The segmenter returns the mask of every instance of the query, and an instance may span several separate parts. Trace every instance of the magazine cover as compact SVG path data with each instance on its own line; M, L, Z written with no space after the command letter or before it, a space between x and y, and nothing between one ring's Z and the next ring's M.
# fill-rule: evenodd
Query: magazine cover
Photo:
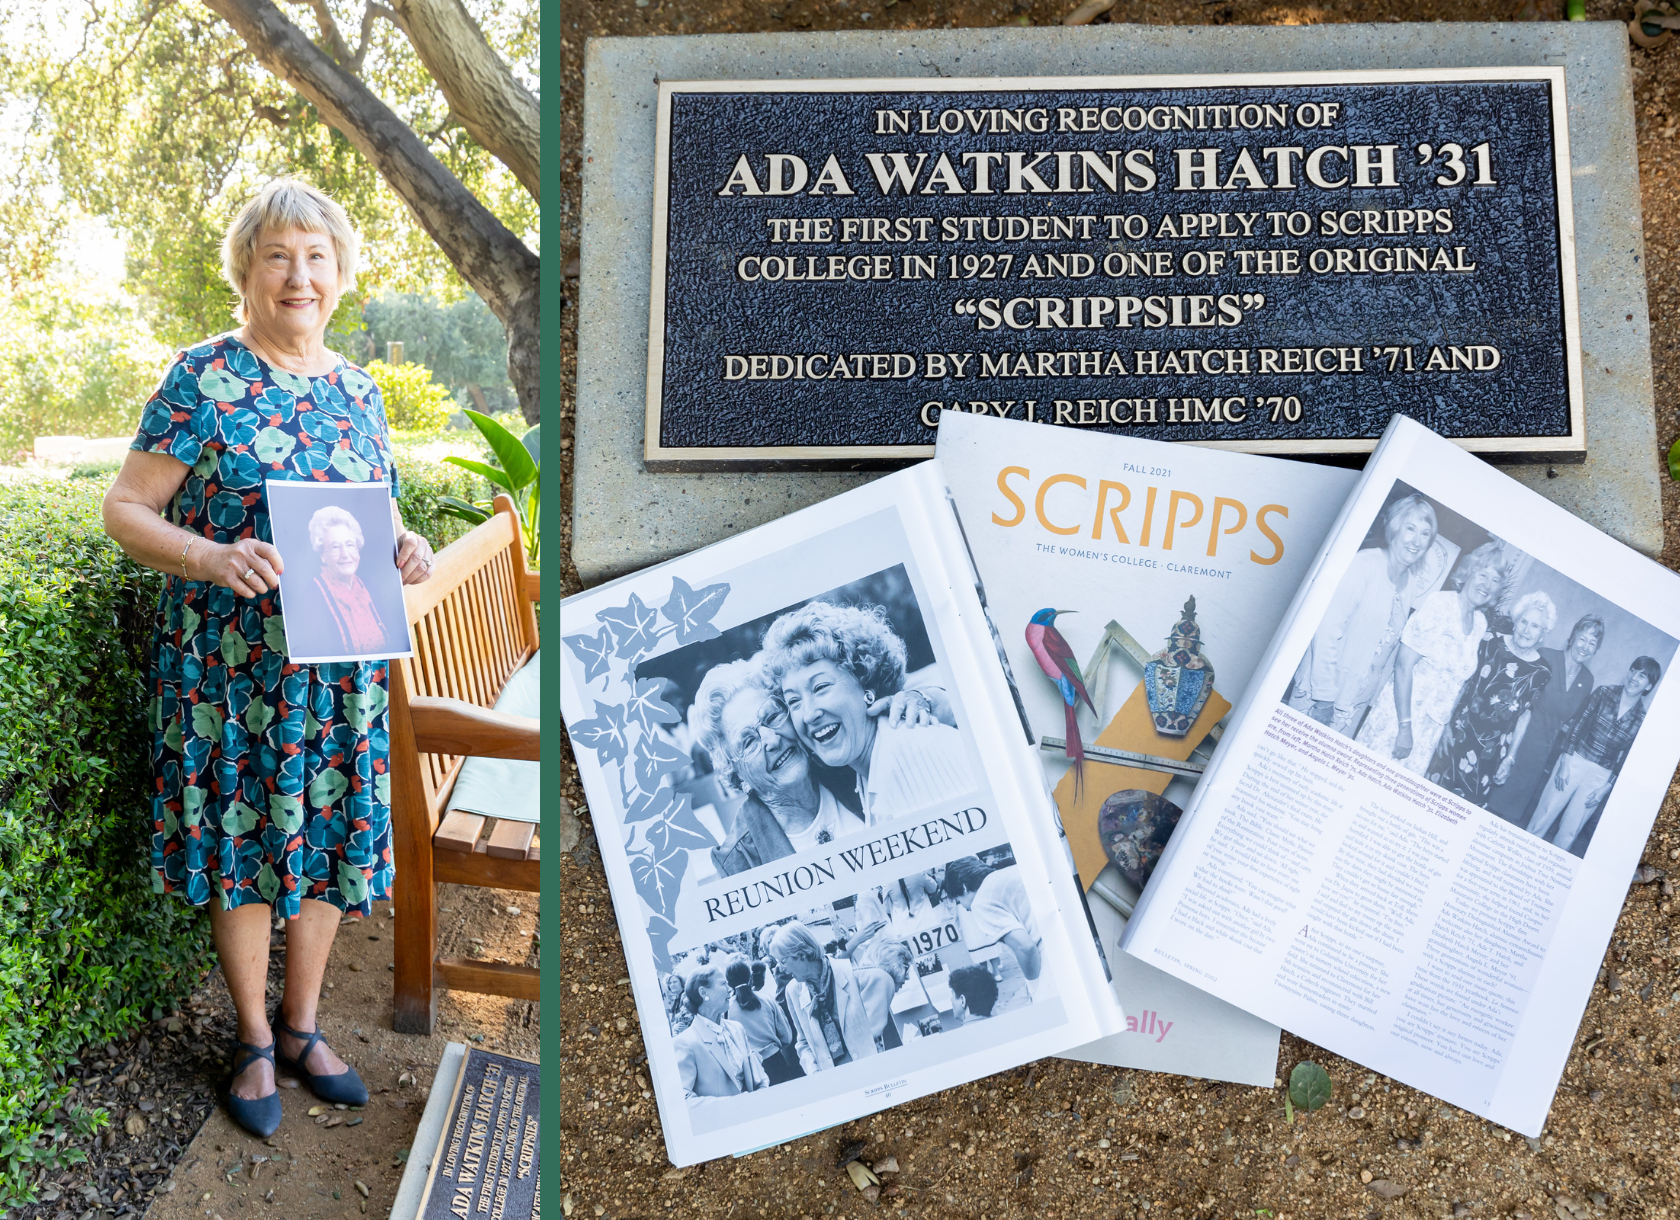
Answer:
M562 706L597 825L671 1158L677 1164L757 1149L1081 1043L1120 1024L1050 803L978 604L966 555L936 467L930 462L694 554L566 600Z
M397 548L389 483L300 482L275 479L265 482L273 539L285 566L280 576L282 606L289 660L301 664L409 657L413 652L400 572L395 563Z
M1270 1086L1276 1070L1278 1028L1116 950L1126 920L1174 827L1232 703L1238 699L1358 475L1342 469L946 411L941 417L938 454L985 588L988 613L1009 662L1114 972L1114 992L1130 1016L1124 1031L1072 1054L1092 1061Z
M1366 1066L1528 1135L1539 1135L1632 875L1680 754L1680 695L1670 674L1680 634L1680 577L1599 532L1413 421L1397 415L1281 628L1126 933L1125 948L1153 964Z

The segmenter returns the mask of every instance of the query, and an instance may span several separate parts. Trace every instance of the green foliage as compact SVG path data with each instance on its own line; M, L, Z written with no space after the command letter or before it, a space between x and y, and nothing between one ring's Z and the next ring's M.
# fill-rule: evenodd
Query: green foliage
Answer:
M453 402L447 388L434 380L430 369L418 363L391 365L381 360L372 360L362 366L379 387L389 425L393 430L435 432L445 428L453 411Z
M508 344L505 330L480 297L470 292L452 303L434 295L414 293L383 293L366 301L361 310L362 328L341 338L345 350L360 354L357 359L384 357L388 341L403 341L405 360L421 363L465 405L496 414L518 410L515 392L507 377Z
M29 4L0 25L0 86L26 117L7 134L9 175L0 186L0 223L8 224L8 248L0 251L0 274L17 283L37 274L66 239L64 216L77 208L107 219L127 241L129 283L145 297L154 333L176 347L232 327L233 294L221 280L219 242L230 218L264 181L282 172L303 178L327 191L345 207L364 240L358 292L427 292L457 298L467 290L449 263L369 162L302 97L263 68L234 30L197 0L112 0L98 5ZM412 127L444 166L534 249L539 207L508 171L452 120L447 102L400 29L380 18L369 26L360 79ZM535 92L540 75L538 0L517 0L481 8L480 25L491 46ZM331 0L322 6L281 5L283 13L314 38L322 9L336 17L342 35L356 45L364 7ZM362 297L348 293L336 321L340 332L359 329Z
M170 353L146 336L131 310L117 303L74 303L54 293L46 304L31 312L12 302L0 303L0 457L8 458L27 452L38 435L116 436L133 434L143 405L155 387Z
M207 923L178 900L151 893L148 742L143 693L159 577L132 564L102 532L99 485L74 482L30 484L0 491L0 1082L0 1212L23 1202L34 1170L70 1162L54 1138L53 1113L68 1094L61 1066L89 1042L108 1040L177 1004L198 981L210 951ZM80 1131L100 1125L102 1114L74 1109L64 1120Z
M485 495L486 483L471 473L449 465L399 455L397 461L400 485L398 504L405 526L421 534L437 551L467 533L472 525L444 507L446 501L471 501Z
M1666 458L1667 468L1672 480L1680 480L1680 439L1677 439L1669 449Z
M1294 1108L1309 1112L1318 1110L1326 1104L1332 1094L1333 1086L1327 1071L1321 1066L1309 1061L1303 1061L1294 1068L1290 1077L1285 1102L1287 1122L1294 1123Z
M468 409L465 413L477 427L500 465L452 456L445 458L446 462L478 474L512 497L519 512L529 563L533 569L540 564L540 426L533 426L518 439L496 419ZM442 511L474 525L486 520L493 510L493 499L470 502L458 497L446 496L439 502Z

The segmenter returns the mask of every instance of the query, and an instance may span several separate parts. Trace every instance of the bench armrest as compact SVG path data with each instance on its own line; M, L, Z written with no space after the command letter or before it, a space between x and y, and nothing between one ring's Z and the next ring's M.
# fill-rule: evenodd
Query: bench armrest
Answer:
M541 602L540 585L540 571L528 571L525 576L525 590L527 598L533 602Z
M418 752L540 761L540 720L492 711L461 700L444 697L416 696L410 700L409 706Z

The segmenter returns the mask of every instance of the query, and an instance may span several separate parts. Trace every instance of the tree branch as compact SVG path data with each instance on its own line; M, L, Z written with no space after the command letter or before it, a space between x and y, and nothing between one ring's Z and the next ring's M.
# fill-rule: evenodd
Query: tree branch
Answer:
M318 28L331 56L340 64L354 71L359 69L359 61L352 69L352 62L355 58L342 37L326 0L309 0L310 6L315 12Z
M475 289L506 327L509 339L509 372L526 419L536 423L540 399L539 259L429 151L418 135L344 66L330 58L280 12L272 0L205 0L205 4L233 27L268 71L283 79L316 106L324 119L344 134L381 174L467 283Z
M520 83L492 48L460 0L389 0L417 54L439 86L453 113L468 133L510 169L533 198L540 202L540 107L533 95Z

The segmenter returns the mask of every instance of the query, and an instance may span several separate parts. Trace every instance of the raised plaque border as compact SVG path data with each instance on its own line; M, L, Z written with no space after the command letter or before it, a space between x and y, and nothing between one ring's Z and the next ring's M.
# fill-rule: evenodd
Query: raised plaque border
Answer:
M1453 442L1474 453L1514 460L1575 462L1585 458L1586 442L1565 71L1557 66L1492 66L1462 69L1338 70L1314 72L1120 76L1061 76L659 81L656 124L652 259L643 462L648 470L679 472L836 469L869 470L892 469L934 456L934 445L668 447L661 444L669 190L670 108L674 93L964 93L982 90L1117 89L1521 81L1548 81L1551 87L1552 125L1569 402L1570 434L1556 437L1455 437ZM1183 441L1179 443L1277 456L1363 454L1373 451L1378 438Z

